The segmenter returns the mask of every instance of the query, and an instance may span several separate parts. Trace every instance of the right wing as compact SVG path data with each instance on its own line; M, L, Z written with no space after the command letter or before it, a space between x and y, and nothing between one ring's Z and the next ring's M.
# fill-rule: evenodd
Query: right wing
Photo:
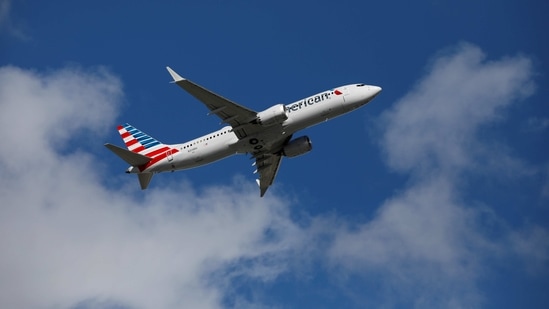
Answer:
M260 188L260 195L262 198L269 187L273 183L278 171L282 157L280 154L263 154L255 157L256 161L255 164L257 168L257 172L259 173L259 178L256 180Z
M232 126L233 130L239 139L246 137L257 130L257 125L251 124L257 117L257 112L233 102L219 95L214 93L187 79L183 78L169 67L167 68L175 83L185 90L200 101L210 110L210 114L215 114L224 122Z
M262 198L268 188L272 185L279 169L282 158L282 149L284 145L288 143L291 139L292 135L286 137L275 140L269 147L269 149L265 151L259 151L253 154L255 161L256 171L253 173L259 173L259 178L256 180L260 188L260 195Z

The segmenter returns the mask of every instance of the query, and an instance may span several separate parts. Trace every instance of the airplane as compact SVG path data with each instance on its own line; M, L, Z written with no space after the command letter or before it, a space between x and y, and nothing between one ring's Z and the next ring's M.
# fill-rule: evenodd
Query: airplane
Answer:
M182 77L169 67L166 67L175 83L204 104L209 110L208 115L217 115L226 126L216 131L181 144L164 144L129 124L119 125L117 129L127 149L108 143L104 145L131 166L125 172L138 175L141 190L147 188L154 174L162 172L170 172L198 167L211 163L236 154L249 154L256 160L253 164L256 168L254 173L258 173L258 182L261 198L273 183L278 171L283 157L297 157L312 150L312 144L309 136L293 137L296 132L352 111L371 102L383 89L378 86L362 84L350 84L327 90L286 105L277 104L259 112L238 104L215 93L189 80Z

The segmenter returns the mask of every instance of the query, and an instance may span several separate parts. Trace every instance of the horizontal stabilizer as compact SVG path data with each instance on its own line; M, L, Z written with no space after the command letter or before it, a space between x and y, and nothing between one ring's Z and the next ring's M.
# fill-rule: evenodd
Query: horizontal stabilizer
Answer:
M112 144L106 143L105 146L106 147L126 162L130 165L133 166L140 166L146 164L153 159L145 156L114 145ZM150 177L149 180L150 182Z

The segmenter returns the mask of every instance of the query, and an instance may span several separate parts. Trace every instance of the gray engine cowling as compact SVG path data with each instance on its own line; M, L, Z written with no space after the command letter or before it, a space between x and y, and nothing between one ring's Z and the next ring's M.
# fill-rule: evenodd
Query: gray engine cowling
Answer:
M282 151L282 154L287 157L294 157L302 155L312 150L312 145L311 141L308 136L303 136L292 140L286 145L284 147Z
M283 122L288 119L288 113L284 105L285 104L277 104L261 112L257 113L257 121L260 125L265 126L269 126L277 124L281 124Z

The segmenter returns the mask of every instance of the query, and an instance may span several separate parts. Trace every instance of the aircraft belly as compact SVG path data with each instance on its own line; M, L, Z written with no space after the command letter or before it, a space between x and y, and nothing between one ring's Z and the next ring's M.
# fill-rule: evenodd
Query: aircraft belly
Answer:
M270 153L279 151L281 142L285 140L294 133L287 130L286 126L278 125L277 126L273 126L259 133L254 134L247 137L243 139L237 141L231 148L237 153L249 153L251 154L261 152L266 152Z
M176 169L187 169L196 167L204 165L220 160L236 153L227 145L215 147L212 145L202 145L195 149L180 153L174 164Z

